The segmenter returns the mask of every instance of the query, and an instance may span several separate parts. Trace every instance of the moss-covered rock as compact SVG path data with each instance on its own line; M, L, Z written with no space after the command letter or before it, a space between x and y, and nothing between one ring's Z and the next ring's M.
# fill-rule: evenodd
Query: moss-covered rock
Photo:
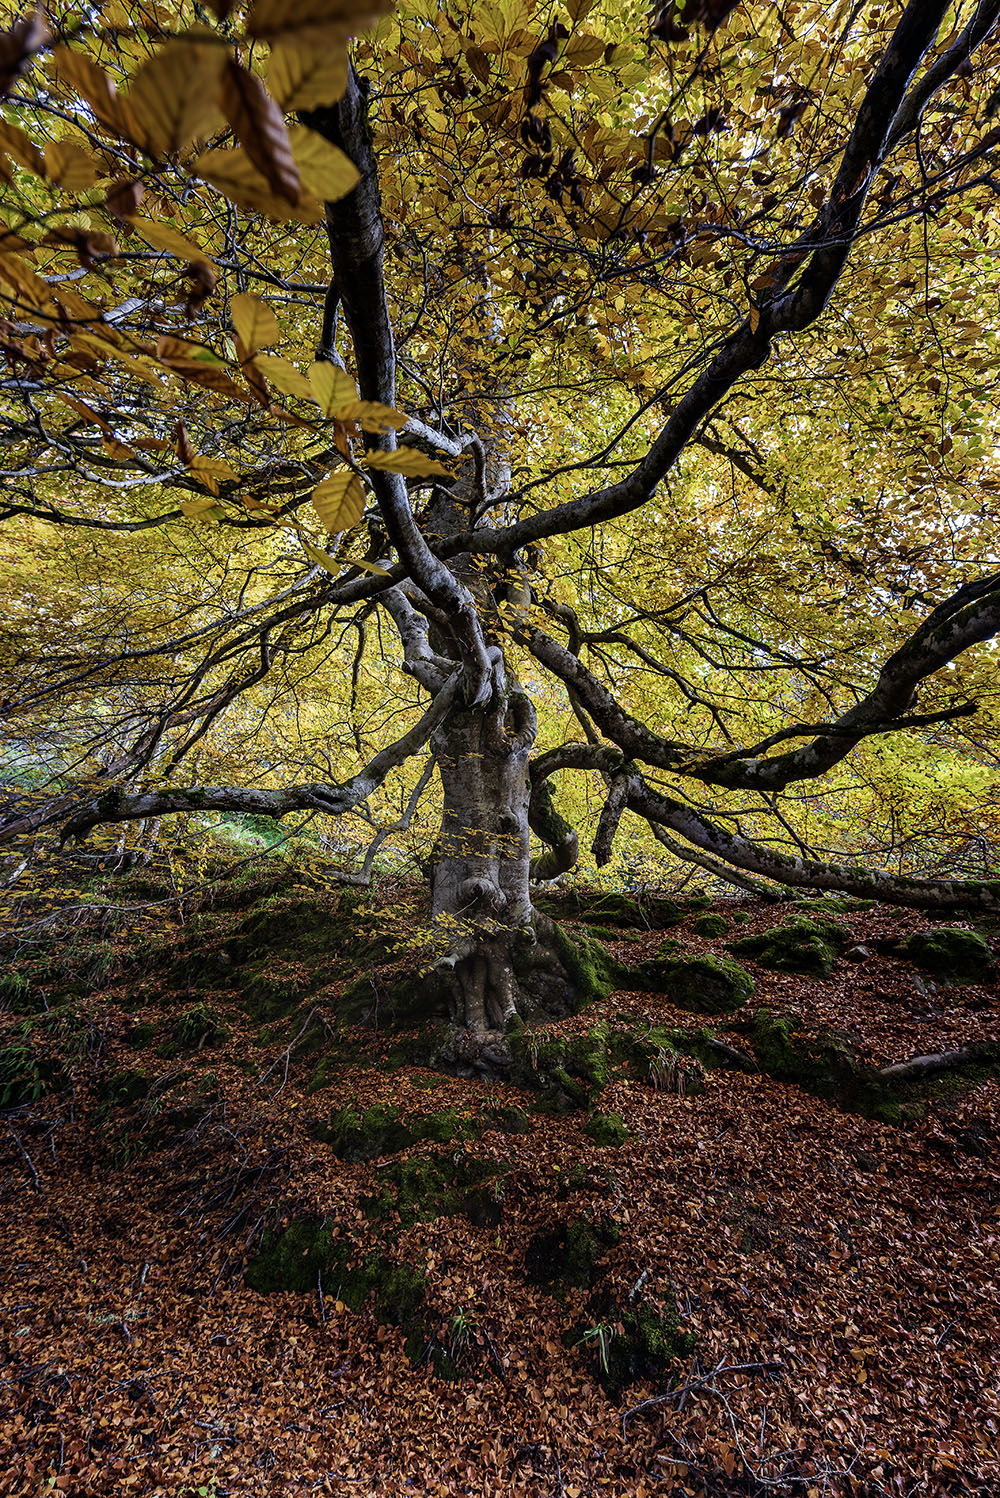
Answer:
M912 934L905 943L906 955L921 969L932 974L938 981L948 984L988 982L995 974L996 963L988 943L975 932L960 928L941 927Z
M482 1224L489 1220L495 1225L501 1219L504 1190L502 1171L495 1161L475 1156L464 1149L410 1157L393 1163L379 1175L378 1191L362 1199L361 1206L367 1217L378 1222L397 1217L401 1225L406 1226L418 1220L431 1220L464 1212ZM481 1189L489 1182L490 1191Z
M752 958L765 968L781 972L799 973L817 978L827 978L832 973L837 953L850 939L850 934L833 920L818 921L798 919L783 927L771 928L759 935L742 937L730 944L730 950L740 956Z
M851 1089L858 1081L863 1069L856 1052L856 1045L847 1033L826 1028L807 1028L792 1016L761 1009L753 1017L749 1031L756 1057L762 1070L775 1079L793 1081L810 1089L831 1093Z
M594 1281L599 1262L619 1240L620 1230L609 1218L585 1214L536 1233L528 1243L525 1258L525 1274L533 1282L556 1288L586 1288Z
M646 990L664 994L677 1006L699 1013L716 1014L732 1013L753 996L754 984L750 974L731 958L713 955L690 957L658 954L635 970L637 978Z
M730 928L730 924L726 917L714 912L708 912L694 919L691 924L692 932L706 939L716 938L727 934Z
M420 1141L446 1143L469 1135L475 1131L471 1122L451 1109L405 1119L395 1106L374 1105L361 1114L349 1106L332 1111L327 1122L314 1123L311 1132L313 1137L329 1145L338 1157L350 1163L358 1163L397 1153Z
M584 1133L596 1144L601 1147L619 1147L630 1137L630 1133L621 1115L616 1112L602 1112L598 1111L591 1114L584 1127Z
M527 1029L510 1036L508 1042L511 1059L510 1081L548 1093L557 1110L588 1106L607 1084L612 1059L609 1053L610 1028L603 1023L582 1034L568 1036Z
M643 930L660 930L680 924L691 911L708 902L680 902L668 897L649 895L639 899L622 894L599 891L572 890L563 892L544 892L536 898L536 907L552 918L608 927L622 927Z

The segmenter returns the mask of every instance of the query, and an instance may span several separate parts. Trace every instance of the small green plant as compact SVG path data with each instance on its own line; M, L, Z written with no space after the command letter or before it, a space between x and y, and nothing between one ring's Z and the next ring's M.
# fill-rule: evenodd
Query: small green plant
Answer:
M584 1330L576 1346L591 1345L596 1347L599 1362L602 1372L607 1374L609 1370L608 1352L614 1333L613 1328L601 1321L594 1326Z

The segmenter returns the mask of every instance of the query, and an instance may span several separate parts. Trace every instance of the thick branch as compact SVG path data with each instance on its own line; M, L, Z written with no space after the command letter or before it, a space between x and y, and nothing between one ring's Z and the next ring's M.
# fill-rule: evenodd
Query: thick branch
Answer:
M882 870L870 871L854 866L793 856L759 845L740 835L721 829L690 807L654 791L636 774L630 782L628 808L656 824L668 827L690 843L734 867L790 886L834 890L897 905L928 909L946 905L962 909L1000 912L1000 881L933 880L892 875Z
M127 794L115 789L83 805L62 829L61 842L71 837L82 839L97 824L141 819L146 817L211 810L250 813L280 818L295 810L319 811L332 816L341 816L360 805L382 784L389 772L426 744L435 728L441 723L457 698L461 675L457 672L414 726L391 745L377 754L364 769L342 784L317 783L294 786L275 791L235 787L194 787Z

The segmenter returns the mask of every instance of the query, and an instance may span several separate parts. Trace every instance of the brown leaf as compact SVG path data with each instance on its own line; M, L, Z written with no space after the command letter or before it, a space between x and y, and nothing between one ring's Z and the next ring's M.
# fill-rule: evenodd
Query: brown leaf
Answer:
M300 174L293 155L287 128L279 107L270 97L261 81L233 59L228 58L222 73L220 95L221 107L250 160L264 176L273 191L293 205L298 203L301 191Z
M175 450L178 457L189 468L196 455L184 422L180 419L175 426L173 432L175 443Z
M106 205L111 214L121 222L125 222L136 214L145 192L143 184L137 180L121 179L113 183L106 196Z
M0 97L5 97L13 84L25 71L33 56L45 46L51 35L43 12L39 6L4 32L0 32Z
M217 278L211 265L202 259L189 263L184 275L192 282L186 301L185 311L188 317L194 316L214 290L217 283Z

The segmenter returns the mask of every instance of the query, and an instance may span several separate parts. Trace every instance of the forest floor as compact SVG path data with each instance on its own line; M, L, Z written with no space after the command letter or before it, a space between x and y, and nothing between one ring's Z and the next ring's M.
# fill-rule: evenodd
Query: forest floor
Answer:
M621 1115L628 1137L601 1145L586 1131L592 1110L539 1112L540 1094L407 1064L405 1036L332 1030L339 992L351 974L322 944L293 938L304 906L335 931L340 894L309 875L235 884L169 901L143 872L97 882L83 902L73 896L74 867L53 867L42 890L9 912L0 1022L0 1197L0 1490L6 1495L187 1495L370 1494L801 1498L993 1495L999 1491L1000 1081L983 1076L930 1090L925 1116L887 1125L766 1075L711 1068L696 1095L614 1073L598 1096L600 1113ZM1000 1036L997 983L936 987L907 960L874 952L873 943L935 925L923 915L877 906L839 917L870 954L818 980L744 964L757 982L753 1006L843 1029L878 1064ZM379 1295L352 1311L333 1282L267 1295L244 1284L245 1267L287 1222L316 1221L390 1277L399 1264L420 1276L422 1334L379 1323ZM345 1106L371 1118L450 1117L452 1136L433 1161L503 1185L433 1212L403 1196L407 1165L428 1160L426 1138L351 1163L319 1136ZM639 1302L677 1311L677 1355L667 1374L608 1387L609 1339ZM624 1016L641 1030L705 1024L657 993L624 992L552 1028L573 1035ZM694 933L694 913L669 932L689 954L724 953L732 938L788 921L799 907L718 904L728 930L713 939ZM293 935L233 964L233 936L258 912ZM612 948L631 963L663 942L665 932L619 931ZM743 1050L749 1046L739 1012L711 1020L715 1035ZM382 920L406 925L407 893L398 891ZM342 1060L317 1074L325 1035ZM567 1269L567 1243L587 1250Z

